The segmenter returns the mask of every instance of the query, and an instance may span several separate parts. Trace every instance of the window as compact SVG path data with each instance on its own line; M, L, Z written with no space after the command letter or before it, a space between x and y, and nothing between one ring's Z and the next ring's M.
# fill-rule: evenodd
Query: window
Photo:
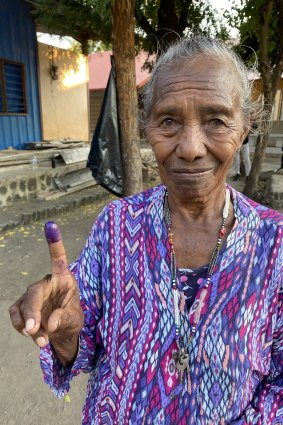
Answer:
M24 69L24 65L20 63L0 59L0 114L27 114L26 97L25 88Z

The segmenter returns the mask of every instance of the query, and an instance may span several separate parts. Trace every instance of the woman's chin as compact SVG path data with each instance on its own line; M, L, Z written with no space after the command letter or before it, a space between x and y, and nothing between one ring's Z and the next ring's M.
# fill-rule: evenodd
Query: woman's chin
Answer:
M189 200L196 201L197 199L209 197L210 199L214 193L217 199L219 195L219 190L222 190L225 185L225 180L216 182L213 178L205 184L200 184L200 182L180 182L176 183L171 181L164 184L168 187L169 194L181 200Z
M216 182L214 176L210 174L209 176L204 176L200 177L195 175L179 175L172 179L168 180L165 184L169 190L179 194L181 197L188 196L193 197L200 194L206 194L211 192L218 187L222 186L221 182Z

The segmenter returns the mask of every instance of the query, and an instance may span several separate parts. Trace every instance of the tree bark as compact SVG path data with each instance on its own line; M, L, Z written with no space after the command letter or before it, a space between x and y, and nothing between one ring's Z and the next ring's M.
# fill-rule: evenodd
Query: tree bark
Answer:
M243 190L243 193L250 198L254 198L255 193L258 187L259 179L262 167L264 161L265 153L266 148L269 137L269 133L265 133L267 134L257 136L257 138L254 155L251 168L250 173L246 181L245 186Z
M142 164L140 150L139 136L137 95L135 71L134 27L135 29L134 12L135 0L112 0L111 4L112 24L112 45L115 64L117 92L120 133L123 168L123 195L127 196L142 191Z

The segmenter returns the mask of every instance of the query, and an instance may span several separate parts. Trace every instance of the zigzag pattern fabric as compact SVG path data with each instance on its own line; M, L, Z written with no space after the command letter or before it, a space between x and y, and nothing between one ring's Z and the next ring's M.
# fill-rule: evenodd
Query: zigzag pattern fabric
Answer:
M203 304L194 339L189 347L190 369L180 385L172 355L177 349L175 338L173 300L171 288L169 245L163 213L165 187L161 185L141 194L119 200L108 205L97 219L79 259L71 267L80 288L81 302L85 315L85 323L80 335L79 353L72 367L64 368L57 359L50 345L41 350L41 364L46 382L59 398L68 392L71 379L81 371L90 373L82 422L86 425L125 425L129 424L146 425L225 425L283 425L283 306L282 271L283 256L282 237L283 215L257 204L229 187L234 206L236 222L220 252L207 296L201 301L201 286L190 309L181 308L182 334L189 334L190 320L198 302ZM183 285L179 282L180 292Z

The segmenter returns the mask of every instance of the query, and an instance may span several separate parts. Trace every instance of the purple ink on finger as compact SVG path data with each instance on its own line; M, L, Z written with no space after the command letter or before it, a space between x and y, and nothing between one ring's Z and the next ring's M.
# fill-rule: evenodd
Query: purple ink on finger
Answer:
M46 239L48 243L54 243L58 242L63 239L62 238L61 233L56 223L51 221L50 221L46 223L44 229Z

